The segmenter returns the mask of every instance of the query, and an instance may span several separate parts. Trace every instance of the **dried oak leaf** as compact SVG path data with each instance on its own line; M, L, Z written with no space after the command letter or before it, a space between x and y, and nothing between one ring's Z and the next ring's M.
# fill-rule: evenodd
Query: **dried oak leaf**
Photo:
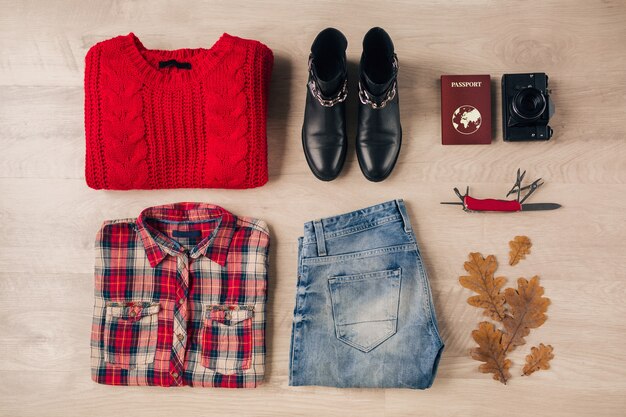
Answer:
M509 253L509 264L512 266L516 265L521 259L525 259L526 255L530 253L530 249L532 245L530 239L526 236L516 236L513 240L508 243L511 249Z
M530 354L526 356L526 363L523 369L523 376L527 376L541 369L546 370L550 368L550 360L554 358L553 349L554 348L550 345L545 346L542 342L538 347L532 347Z
M529 334L530 329L540 327L547 319L546 312L550 301L547 297L543 297L544 289L539 283L539 277L535 276L529 281L523 278L518 278L518 289L507 288L504 293L505 298L508 305L508 313L503 320L503 325L505 330L503 340L506 352L512 351L517 346L525 344L524 338Z
M497 262L494 256L490 255L485 258L479 253L469 253L469 261L464 263L464 269L471 275L467 276L460 276L459 281L462 286L479 294L468 298L468 303L473 306L486 309L483 314L490 317L495 320L502 321L506 314L504 305L506 297L500 292L506 281L505 277L493 277L497 267Z
M472 358L485 363L479 366L479 370L483 373L493 373L493 378L505 384L511 376L509 369L512 363L509 359L506 359L506 353L503 343L503 333L490 322L484 321L480 323L478 328L472 332L472 338L478 343L478 347L472 348L470 352Z

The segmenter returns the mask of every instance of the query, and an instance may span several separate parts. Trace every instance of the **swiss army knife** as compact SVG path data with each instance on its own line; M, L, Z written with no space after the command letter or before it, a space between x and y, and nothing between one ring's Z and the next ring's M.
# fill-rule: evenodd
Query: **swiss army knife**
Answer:
M528 185L522 187L522 181L527 171L522 172L518 168L516 182L506 195L506 197L512 194L517 194L516 200L486 199L479 199L469 196L469 187L467 187L465 195L462 195L459 190L455 186L454 191L461 202L443 202L440 204L462 205L464 210L470 212L485 212L489 211L496 212L515 212L524 211L553 210L561 207L561 205L556 203L524 203L543 183L540 178ZM522 198L520 193L524 190L529 190Z

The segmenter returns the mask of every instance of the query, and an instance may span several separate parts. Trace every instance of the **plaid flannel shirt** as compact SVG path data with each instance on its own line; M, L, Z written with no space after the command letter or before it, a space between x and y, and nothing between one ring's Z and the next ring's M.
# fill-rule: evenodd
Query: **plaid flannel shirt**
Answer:
M265 334L265 311L269 234L266 224L260 220L236 216L217 206L199 203L179 203L145 209L137 219L106 221L96 237L95 300L91 339L92 379L99 383L115 385L138 385L227 387L231 388L256 387L264 378Z

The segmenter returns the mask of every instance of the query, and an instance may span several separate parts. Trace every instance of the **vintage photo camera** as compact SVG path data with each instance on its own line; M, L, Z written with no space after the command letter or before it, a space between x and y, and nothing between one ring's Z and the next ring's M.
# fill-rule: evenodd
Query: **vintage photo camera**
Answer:
M554 132L548 124L550 118L554 113L554 106L550 99L550 92L548 88L548 76L544 73L529 73L527 74L505 74L502 78L502 105L503 137L505 141L534 141L549 140Z

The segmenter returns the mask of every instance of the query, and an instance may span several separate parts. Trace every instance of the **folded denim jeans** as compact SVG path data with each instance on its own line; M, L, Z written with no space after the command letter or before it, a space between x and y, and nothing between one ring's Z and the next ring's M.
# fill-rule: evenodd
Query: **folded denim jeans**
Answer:
M315 385L337 387L403 388L424 389L432 385L444 345L440 337L428 279L403 200L395 200L352 212L306 223L303 236L299 239L298 278L291 344L289 386Z

